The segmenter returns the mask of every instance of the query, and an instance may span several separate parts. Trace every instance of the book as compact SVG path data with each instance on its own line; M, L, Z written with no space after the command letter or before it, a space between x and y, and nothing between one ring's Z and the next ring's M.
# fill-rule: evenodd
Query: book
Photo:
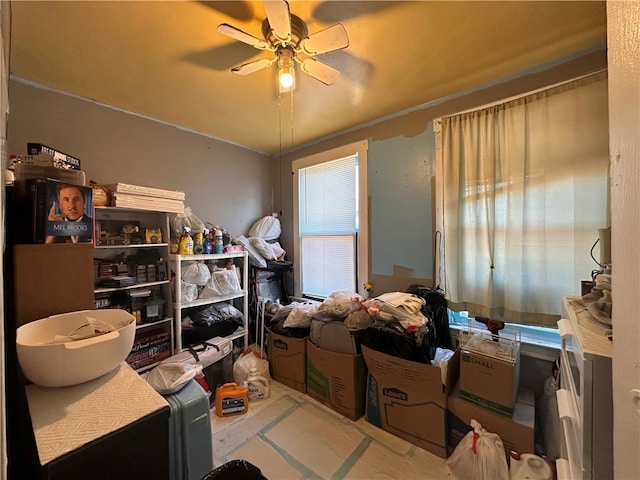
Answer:
M185 201L185 193L180 191L166 190L153 187L142 186L123 183L115 183L117 184L102 185L112 193L117 193L132 194L176 200Z
M35 143L29 142L27 145L28 155L36 155L43 153L50 155L52 158L53 164L56 168L79 170L81 169L81 164L80 160L65 153L53 148L40 143Z
M159 211L171 213L184 213L184 202L178 200L166 199L150 196L132 194L116 193L112 193L111 197L111 205L115 207L132 208L147 210Z
M22 243L93 243L94 224L91 216L92 208L92 188L81 185L71 184L48 178L36 178L20 182L18 193L20 208L18 223L18 237Z

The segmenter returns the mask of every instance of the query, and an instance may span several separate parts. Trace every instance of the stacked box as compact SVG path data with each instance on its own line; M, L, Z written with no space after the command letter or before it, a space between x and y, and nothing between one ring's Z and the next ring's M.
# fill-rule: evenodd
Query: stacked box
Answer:
M160 330L154 330L147 334L139 337L134 340L132 349L125 361L134 369L142 368L165 359L171 356L170 337L168 333Z
M366 378L366 367L362 355L350 355L321 349L315 345L307 338L306 343L307 358L306 365L307 394L348 418L356 420L364 413Z
M490 337L483 332L475 332L471 329L460 334L462 355L460 369L460 396L465 399L504 415L511 417L516 400L518 390L520 365L519 339L509 337L505 335Z
M273 379L303 393L307 392L306 377L306 337L302 338L297 338L280 335L268 330L268 352L270 372Z
M478 421L486 431L499 435L503 442L506 456L512 451L520 453L534 453L535 396L533 391L528 389L519 389L512 416L508 417L482 406L468 401L460 397L459 387L448 396L448 425L447 444L448 454L451 455L458 444L467 433L472 430L471 423L472 418Z
M366 418L368 422L443 458L447 456L447 406L448 394L455 384L459 369L459 351L449 361L445 372L438 366L411 361L383 353L364 346L362 348L368 371L366 398Z

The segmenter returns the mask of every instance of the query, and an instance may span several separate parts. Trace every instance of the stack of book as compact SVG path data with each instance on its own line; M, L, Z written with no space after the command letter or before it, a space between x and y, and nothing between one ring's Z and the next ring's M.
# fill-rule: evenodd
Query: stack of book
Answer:
M132 208L146 210L161 211L171 213L183 213L185 196L184 192L120 183L103 186L110 192L112 206L127 208Z

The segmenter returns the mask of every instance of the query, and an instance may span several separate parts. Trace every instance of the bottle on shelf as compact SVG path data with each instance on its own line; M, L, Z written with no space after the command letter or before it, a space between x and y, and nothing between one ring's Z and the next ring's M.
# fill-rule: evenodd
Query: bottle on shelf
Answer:
M223 253L223 237L222 230L216 227L214 237L215 253L218 254Z
M190 232L190 227L183 227L183 231L181 239L179 243L179 254L194 254L194 242Z
M204 253L203 237L203 233L201 232L197 232L196 231L194 240L193 253L196 254L200 254Z
M203 245L205 254L212 254L214 249L213 240L213 234L209 229L205 228L204 231Z

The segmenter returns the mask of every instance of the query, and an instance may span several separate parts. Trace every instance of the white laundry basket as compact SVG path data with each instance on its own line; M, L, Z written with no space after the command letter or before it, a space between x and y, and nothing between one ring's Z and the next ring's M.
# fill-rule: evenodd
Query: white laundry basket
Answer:
M56 315L31 322L21 326L17 330L16 345L19 364L26 378L35 384L48 387L58 387L74 385L95 379L117 368L125 359L131 350L136 330L135 317L124 310L116 309L86 310ZM58 341L59 336L69 336L79 328L89 323L92 319L110 324L114 329L110 332L80 340Z

